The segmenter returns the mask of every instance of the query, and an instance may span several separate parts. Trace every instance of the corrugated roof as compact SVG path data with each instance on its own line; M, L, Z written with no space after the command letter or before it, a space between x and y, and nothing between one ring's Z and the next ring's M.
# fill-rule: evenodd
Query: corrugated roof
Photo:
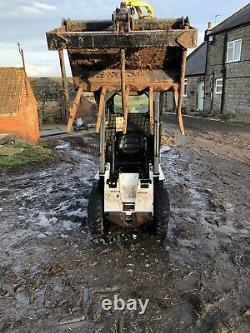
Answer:
M11 113L15 113L19 111L20 104L22 95L25 91L25 74L23 68L11 68L5 67L0 69L0 114Z
M228 30L241 25L245 24L250 23L250 3L248 3L248 4L235 13L213 28L210 34L216 34L223 31Z
M201 75L205 73L206 67L206 60L207 48L207 44L208 43L204 42L187 57L187 61L186 74L187 76L194 75Z

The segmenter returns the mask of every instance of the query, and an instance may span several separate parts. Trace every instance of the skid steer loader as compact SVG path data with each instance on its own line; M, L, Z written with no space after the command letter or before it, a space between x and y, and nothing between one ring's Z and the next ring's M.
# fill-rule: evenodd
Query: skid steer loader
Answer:
M136 228L147 222L155 233L166 235L170 209L168 194L164 184L164 177L160 164L161 128L161 115L166 106L167 92L172 91L181 132L184 133L181 110L185 73L186 49L195 47L197 42L197 30L191 27L188 18L170 19L135 19L131 10L124 1L114 12L110 21L87 21L63 20L61 27L47 33L48 46L50 50L58 50L62 72L63 86L67 88L63 53L63 49L67 49L76 91L76 96L69 110L68 119L68 131L71 127L83 92L93 92L98 108L96 130L100 137L100 165L95 184L89 198L88 218L93 235L102 235L110 222L125 228Z

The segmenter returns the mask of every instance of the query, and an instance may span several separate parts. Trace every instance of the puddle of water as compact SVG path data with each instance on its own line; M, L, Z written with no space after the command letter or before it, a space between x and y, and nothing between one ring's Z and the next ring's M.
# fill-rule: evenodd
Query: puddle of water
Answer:
M60 150L66 149L70 147L70 144L65 142L63 142L61 143L54 148Z
M60 223L60 229L62 226L62 230L69 231L70 231L76 228L76 224L70 221L63 221L61 225Z
M53 223L57 221L58 220L54 217L53 217L49 219L44 212L39 212L39 214L36 218L37 224L43 227L50 227Z
M66 212L65 215L69 217L75 217L84 218L88 215L87 214L86 210L82 210L82 208L78 208L77 210L73 211Z
M163 145L162 147L161 145L160 153L162 154L168 152L172 149L171 147L167 145Z

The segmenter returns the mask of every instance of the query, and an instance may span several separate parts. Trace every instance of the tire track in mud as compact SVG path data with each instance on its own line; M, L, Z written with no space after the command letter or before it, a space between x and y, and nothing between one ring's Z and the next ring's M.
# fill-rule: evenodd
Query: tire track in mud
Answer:
M240 314L245 313L249 305L246 301L247 289L247 268L242 265L235 267L235 253L246 253L246 258L250 258L246 251L249 228L248 220L242 221L241 228L237 227L237 214L232 200L228 201L226 196L221 197L217 187L213 188L213 171L203 162L210 162L212 155L206 154L208 161L197 154L192 156L188 153L182 151L181 155L174 153L168 162L163 164L169 166L166 171L175 176L174 184L170 176L169 188L173 195L172 202L172 210L173 218L170 236L177 247L176 251L178 264L185 263L196 268L186 276L200 272L198 287L194 293L184 290L184 294L189 295L189 299L192 304L197 315L196 328L202 331L213 330L218 331L222 330L227 331L231 329L233 320L235 327L241 324ZM201 178L199 173L203 173L203 169L207 169L205 177ZM215 322L221 317L222 323ZM181 164L182 172L178 172ZM239 280L243 282L240 288ZM230 313L232 307L236 310ZM243 246L239 250L239 244ZM225 187L222 192L226 193Z

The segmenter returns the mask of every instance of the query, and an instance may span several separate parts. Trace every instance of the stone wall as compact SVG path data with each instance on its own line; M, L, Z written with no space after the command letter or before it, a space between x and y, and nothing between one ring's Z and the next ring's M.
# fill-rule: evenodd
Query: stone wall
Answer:
M38 108L39 120L40 125L45 124L58 123L62 123L62 87L61 78L43 77L39 78L29 78L32 87L38 104ZM68 82L70 97L74 96L75 93L71 78Z
M186 77L187 81L187 95L183 100L183 107L186 111L188 113L195 112L197 109L197 100L198 94L197 89L198 83L205 80L205 76L199 75L193 75L195 76Z
M197 86L200 81L204 81L205 79L205 75L196 75L192 76L186 77L187 81L187 96L183 96L183 103L182 110L183 114L189 114L193 112L197 111ZM169 112L175 112L175 110L173 100L173 94L170 90L167 94L167 106L166 111Z
M60 77L42 77L40 78L29 78L31 84L35 95L37 100L38 106L39 122L40 126L50 124L62 124L62 83ZM77 116L82 118L88 122L94 122L96 115L96 109L94 100L93 93L83 93L82 96L80 105L78 109ZM74 98L76 93L73 84L72 78L67 78L69 95L69 102L70 106Z
M242 118L250 117L250 25L246 25L232 30L233 31L223 32L213 36L214 40L209 45L208 50L207 67L205 89L205 110L214 113L234 113L238 119ZM226 54L225 50L225 46L228 42L242 38L241 60L237 62L227 63L224 58ZM215 85L216 79L221 79L225 76L224 84L225 94L225 100L224 107L222 110L222 94L215 94Z

